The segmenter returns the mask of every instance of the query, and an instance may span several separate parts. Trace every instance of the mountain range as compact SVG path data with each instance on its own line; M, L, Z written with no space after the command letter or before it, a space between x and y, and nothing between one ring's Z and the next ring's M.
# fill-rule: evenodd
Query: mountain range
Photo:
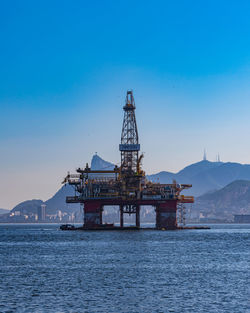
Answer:
M211 218L215 218L215 217L230 221L234 214L250 214L250 181L242 180L236 180L223 188L219 190L213 192L207 193L197 198L193 207L193 213L196 211L201 214L205 217Z
M164 171L147 176L148 179L155 182L158 181L161 183L171 183L175 179L178 183L193 184L192 188L186 191L187 194L196 196L196 203L193 210L198 210L206 212L210 210L218 215L221 210L231 211L231 213L248 206L248 199L250 202L250 192L247 187L250 180L250 165L245 165L237 163L212 162L205 160L190 165L176 173ZM73 187L66 184L57 191L53 197L44 202L36 199L22 202L13 208L10 212L20 211L22 214L26 212L37 212L38 207L42 204L46 204L46 210L47 214L55 214L59 210L63 212L71 213L79 210L80 205L76 204L67 205L65 201L66 197L74 195L74 191ZM96 170L101 169L105 169L109 170L114 168L114 164L104 160L97 155L94 155L91 162L91 169ZM243 197L242 190L246 191ZM249 192L249 200L248 197L248 190Z
M205 160L198 162L193 164L186 167L177 173L165 172L165 171L150 175L147 176L149 180L155 181L159 181L161 183L170 183L174 180L181 184L182 183L192 184L192 189L187 192L195 196L199 196L205 193L221 189L232 182L236 180L250 180L250 164L243 165L243 164L227 162L228 163L218 162L212 162Z

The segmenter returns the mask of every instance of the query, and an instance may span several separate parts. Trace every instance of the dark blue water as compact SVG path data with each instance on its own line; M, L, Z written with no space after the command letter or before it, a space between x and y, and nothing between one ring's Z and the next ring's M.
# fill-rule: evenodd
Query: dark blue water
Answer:
M60 231L56 225L0 225L0 312L138 312L249 312L249 299L250 225L214 225L211 230L159 231L124 231L80 232Z

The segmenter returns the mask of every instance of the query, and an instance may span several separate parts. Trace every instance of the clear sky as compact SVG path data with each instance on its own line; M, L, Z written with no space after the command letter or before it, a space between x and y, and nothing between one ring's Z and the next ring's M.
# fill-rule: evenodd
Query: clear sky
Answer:
M95 152L108 161L118 163L120 159L118 148L123 118L122 107L127 89L133 89L137 108L136 112L142 151L146 153L143 164L147 174L163 170L177 171L189 164L200 160L206 147L208 159L214 161L218 152L223 161L250 163L250 0L183 1L124 1L94 1L34 1L1 1L0 10L0 207L10 209L20 201L36 198L46 200L60 188L60 183L67 172L90 161Z

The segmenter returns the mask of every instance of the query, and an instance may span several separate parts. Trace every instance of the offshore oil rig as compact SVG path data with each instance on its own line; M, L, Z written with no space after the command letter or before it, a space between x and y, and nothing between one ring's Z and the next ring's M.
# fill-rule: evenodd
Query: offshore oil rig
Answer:
M193 186L189 184L177 184L175 181L171 184L162 184L149 181L146 177L141 165L143 154L139 154L140 147L135 112L135 103L133 93L130 89L127 93L125 104L123 107L124 115L121 138L121 144L118 146L121 154L121 160L120 167L114 166L114 170L91 170L87 164L85 168L78 168L75 174L68 174L65 178L63 184L67 183L75 187L75 196L66 197L66 203L79 203L83 205L84 215L84 224L80 229L90 230L109 229L126 229L129 227L124 227L124 214L135 214L136 225L132 228L140 229L140 206L154 206L156 213L156 229L172 230L180 228L177 223L177 209L178 205L194 202L194 197L181 195L181 191ZM103 206L119 206L120 216L120 226L115 226L112 224L103 224L102 220Z

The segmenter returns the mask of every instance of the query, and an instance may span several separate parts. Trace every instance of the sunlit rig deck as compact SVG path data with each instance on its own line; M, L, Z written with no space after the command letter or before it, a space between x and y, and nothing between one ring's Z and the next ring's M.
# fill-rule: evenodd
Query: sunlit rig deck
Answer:
M89 230L120 229L129 229L124 224L124 214L135 214L135 225L131 229L140 229L140 206L152 206L155 208L156 216L155 228L167 230L183 229L183 226L178 226L177 221L177 208L183 208L186 203L194 203L194 197L181 195L182 191L193 186L190 184L180 184L174 181L172 184L164 184L152 182L147 179L141 165L143 154L139 155L140 148L135 113L135 104L132 91L128 91L124 108L123 106L124 114L121 141L119 148L121 155L121 163L119 167L117 165L111 170L92 170L87 164L85 168L78 168L74 174L68 173L63 182L75 187L75 196L69 196L65 199L67 203L79 203L83 205L84 217L84 222L83 226L77 229ZM120 226L109 225L103 224L102 214L104 206L118 206L120 214Z

